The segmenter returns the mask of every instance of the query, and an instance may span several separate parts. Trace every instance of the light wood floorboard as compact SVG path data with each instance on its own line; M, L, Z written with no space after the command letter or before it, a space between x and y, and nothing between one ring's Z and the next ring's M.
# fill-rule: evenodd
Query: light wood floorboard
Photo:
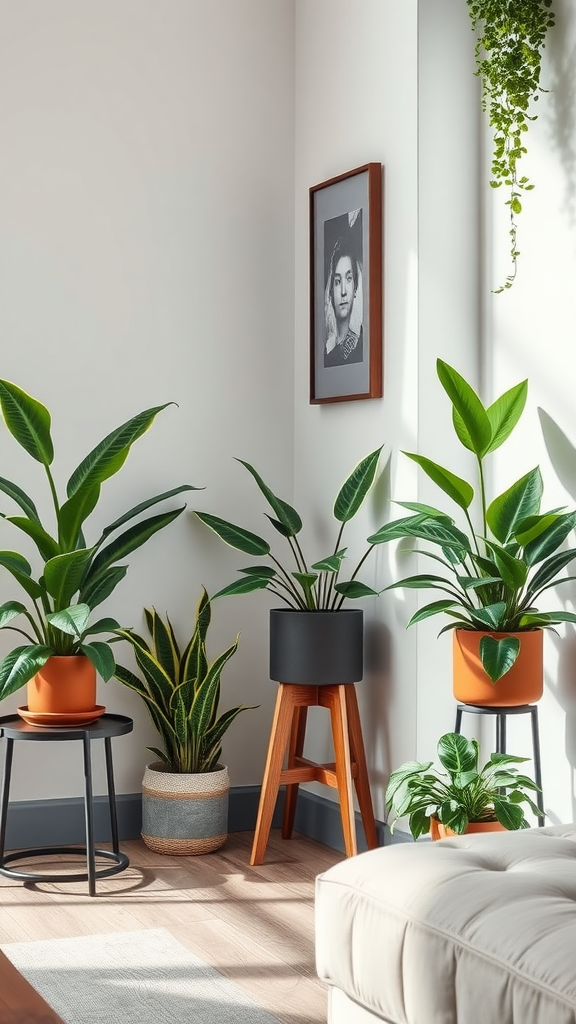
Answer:
M130 859L129 869L115 876L97 881L97 896L87 897L85 882L58 882L30 885L0 876L0 943L163 927L189 949L245 990L257 1003L277 1016L283 1024L326 1024L326 992L314 969L314 876L343 858L342 854L297 834L291 841L281 840L279 830L271 832L264 865L251 867L249 862L253 833L232 833L222 850L200 857L171 857L153 853L140 840L120 844ZM46 870L46 861L17 862L23 870ZM72 861L55 856L51 861L70 871ZM78 859L73 860L73 869L78 870Z

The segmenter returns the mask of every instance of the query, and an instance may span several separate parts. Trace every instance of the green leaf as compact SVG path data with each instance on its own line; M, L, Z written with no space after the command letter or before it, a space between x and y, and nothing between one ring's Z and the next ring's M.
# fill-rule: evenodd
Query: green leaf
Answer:
M175 646L171 632L155 609L148 610L147 619L148 625L153 641L156 658L168 676L174 680L178 680L179 666L178 650Z
M562 509L556 509L547 513L529 516L522 520L517 526L514 539L519 546L525 547L561 518Z
M486 541L492 553L498 569L505 584L512 590L520 590L524 585L526 581L528 573L528 568L523 560L515 558L503 548L489 541Z
M464 446L475 453L478 457L482 457L487 451L492 441L492 428L486 411L478 396L472 388L456 370L441 359L437 359L436 367L438 376L443 388L452 402L454 409L453 421L457 435Z
M434 517L448 520L452 525L455 521L444 512L426 504L415 502L395 502L395 504L424 515L426 518L430 517Z
M67 484L67 494L69 498L81 489L87 489L101 483L119 471L126 459L133 443L149 429L158 413L174 403L168 403L145 410L129 420L111 432L90 452L74 471Z
M206 525L211 529L226 543L236 549L248 554L261 556L270 554L270 545L260 537L229 522L207 513L197 511L193 513Z
M341 564L347 550L346 548L345 548L313 564L311 568L318 571L333 572L338 572L341 566Z
M516 661L520 650L520 642L518 638L510 636L499 639L489 636L481 637L479 648L480 658L485 671L494 684L509 671Z
M31 566L23 556L16 552L4 550L0 552L0 566L6 568L23 588L28 595L34 600L40 599L44 592L39 584L34 581L31 577Z
M40 519L35 505L31 498L19 487L11 481L0 477L0 490L13 499L29 519L33 520L40 523Z
M556 551L576 525L576 512L572 512L561 517L534 540L525 547L524 554L527 564L531 566L545 559Z
M286 531L286 536L294 537L302 530L302 521L297 511L284 501L276 497L255 469L247 462L241 459L235 459L239 462L247 469L252 476L280 522Z
M493 534L501 543L506 544L516 532L520 523L527 517L538 513L542 496L543 484L540 469L536 467L516 482L504 492L492 501L487 510L486 516L487 522Z
M421 835L426 834L430 831L430 816L426 813L426 809L419 808L412 813L409 818L409 827L414 840L417 840Z
M406 628L416 623L424 620L437 614L443 613L452 608L457 606L458 602L444 599L429 603L418 610L410 619Z
M222 596L231 596L245 594L258 590L265 589L269 583L269 578L263 577L251 576L236 580L212 596L211 600L213 601Z
M56 609L69 605L74 594L78 591L87 566L93 554L93 548L89 549L80 549L56 556L47 562L44 569L44 578L47 591L54 598Z
M14 649L5 656L0 664L0 701L26 684L54 653L50 647L39 645L26 645Z
M378 544L404 538L414 535L413 529L416 525L427 521L429 517L426 515L417 515L407 517L385 524L374 534L367 538L369 544Z
M46 619L48 623L61 631L78 639L84 633L90 614L90 607L86 604L75 604L67 608L51 613L47 614Z
M99 498L101 488L100 484L95 484L91 487L85 487L78 491L61 506L58 515L58 526L59 540L65 552L73 550L79 545L81 526L95 508Z
M98 673L104 681L108 681L114 675L115 669L115 660L110 648L107 643L95 641L87 644L81 644L79 649L90 661Z
M502 628L502 623L506 620L507 607L505 601L501 601L490 605L487 605L479 609L474 609L473 615L474 620L482 624L482 628L491 631L496 631Z
M246 568L240 569L238 571L245 574L253 576L257 576L263 579L270 580L277 576L277 572L274 568L267 566L251 566Z
M125 557L141 546L156 533L170 524L184 511L186 506L182 506L181 508L153 516L138 523L105 546L94 559L85 580L86 583L101 577L105 571L115 562Z
M528 381L524 380L506 392L486 409L492 432L492 440L486 454L495 451L508 438L518 421L524 409L526 401L528 388Z
M192 485L184 484L161 493L149 498L135 506L121 516L108 526L102 532L102 538L106 537L130 520L148 509L161 502L186 491L206 489L203 487L197 487Z
M335 500L333 511L335 519L342 523L346 523L356 515L373 483L378 464L379 457L383 447L382 445L359 462L341 488Z
M126 576L128 566L114 566L106 571L102 576L95 580L85 580L82 584L78 599L80 603L87 603L92 610L109 597L119 583Z
M105 632L115 632L121 628L117 620L111 617L105 617L98 620L88 627L83 630L83 637Z
M468 482L452 473L429 459L414 453L402 452L409 458L420 466L430 479L435 483L460 507L465 510L470 506L474 496L474 490Z
M52 463L54 454L50 430L51 419L48 410L39 402L11 382L0 379L0 403L7 428L17 441L31 457L47 467Z
M9 601L0 606L0 628L4 628L17 616L26 612L26 607L21 602Z
M478 742L474 739L468 739L458 733L450 732L441 736L437 744L438 756L441 763L450 775L454 776L460 773L477 771L478 765Z
M499 822L508 830L516 830L526 826L523 810L518 806L500 797L495 797L494 802L494 810Z
M14 525L34 541L43 559L46 561L60 553L60 549L57 543L44 529L41 524L34 519L30 519L18 516L6 517L6 521Z
M334 588L336 592L350 599L356 599L369 596L378 596L379 592L357 580L352 580L341 582L336 584Z

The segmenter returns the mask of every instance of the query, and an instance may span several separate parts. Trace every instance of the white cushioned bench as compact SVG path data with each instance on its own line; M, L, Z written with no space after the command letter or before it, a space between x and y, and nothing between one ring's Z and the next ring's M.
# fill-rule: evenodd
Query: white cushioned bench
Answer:
M407 843L382 848L347 859L318 876L316 886L316 954L318 975L329 985L329 1024L497 1024L576 1024L576 824L541 829L465 836L433 843Z

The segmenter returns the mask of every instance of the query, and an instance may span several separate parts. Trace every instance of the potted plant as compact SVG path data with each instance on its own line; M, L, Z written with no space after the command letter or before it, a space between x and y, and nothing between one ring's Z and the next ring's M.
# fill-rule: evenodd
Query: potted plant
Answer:
M251 464L237 459L251 474L273 513L267 517L275 531L289 546L291 563L286 563L274 554L268 541L242 527L208 513L196 511L196 516L230 546L246 554L269 558L271 564L251 565L240 570L242 576L215 594L213 598L265 589L288 607L272 609L270 613L270 674L272 679L295 683L336 684L361 680L363 672L363 614L361 609L342 609L343 601L378 594L375 590L356 577L377 541L371 542L346 581L339 578L346 558L347 548L342 546L344 527L357 513L374 482L381 446L361 460L343 484L334 502L333 515L339 526L332 552L310 564L303 551L299 538L303 525L301 517L293 507L275 495Z
M526 791L539 792L536 783L527 776L519 774L516 765L529 759L506 754L492 753L488 762L480 769L478 742L451 731L440 737L437 747L439 761L444 771L433 766L433 762L407 762L391 774L385 796L386 808L394 817L389 823L391 833L398 818L408 816L410 830L415 840L430 831L433 839L442 838L446 835L503 829L512 830L530 827L520 805L525 802L536 815L542 814Z
M477 394L456 370L438 358L436 372L452 404L452 420L459 442L475 456L478 474L477 491L470 482L420 454L406 453L447 496L460 512L460 522L438 508L411 502L399 502L414 514L383 526L371 542L410 537L427 542L432 548L421 552L442 567L443 574L427 573L410 576L389 586L435 590L446 596L419 609L410 619L408 626L435 615L447 616L452 620L439 631L454 630L454 696L468 704L518 705L539 700L543 688L542 631L564 621L576 622L576 615L567 611L544 611L537 607L543 592L574 577L559 576L576 555L576 549L559 550L576 524L576 512L559 509L540 512L543 487L540 470L536 466L489 502L486 490L486 459L508 438L524 409L528 381L517 384L486 409Z
M10 651L0 662L0 700L28 683L28 706L22 712L37 724L54 723L54 715L64 716L63 721L78 725L106 710L95 705L97 671L105 681L114 674L114 658L110 646L119 623L111 617L90 620L91 612L110 595L127 573L126 557L183 513L185 506L142 518L143 512L183 491L198 489L185 484L141 501L102 530L95 542L85 540L84 524L97 505L103 483L123 466L133 443L149 429L157 414L173 402L144 410L111 432L85 457L70 476L64 496L59 496L51 468L54 457L50 414L46 407L9 381L0 379L0 405L6 426L20 446L44 468L54 510L52 525L44 525L33 499L15 482L0 477L0 490L19 508L19 514L1 516L36 546L41 566L35 574L26 556L12 550L0 550L0 565L11 574L27 596L27 603L11 599L0 606L0 628L14 630L25 638L26 643ZM127 529L121 529L132 520L138 520ZM104 633L106 640L92 639Z
M140 676L120 664L115 666L114 675L122 683L138 693L145 702L163 746L147 748L158 758L146 767L143 780L142 839L152 850L165 854L190 855L210 852L222 846L227 837L229 780L227 768L220 763L222 738L236 717L248 707L237 706L219 715L220 683L221 672L237 649L238 637L230 647L210 663L206 651L206 638L211 618L211 603L204 588L197 610L193 635L182 649L179 645L168 616L164 619L153 609L144 611L150 642L130 629L118 629L118 635L131 643Z

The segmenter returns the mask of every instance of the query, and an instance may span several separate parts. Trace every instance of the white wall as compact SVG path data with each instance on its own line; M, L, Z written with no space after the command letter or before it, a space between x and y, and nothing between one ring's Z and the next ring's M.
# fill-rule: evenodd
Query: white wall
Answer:
M185 481L207 487L188 504L242 520L253 515L255 493L232 456L239 455L263 467L280 491L292 492L292 443L293 295L294 12L291 0L51 0L0 0L0 299L1 375L22 386L51 409L56 450L54 469L60 487L83 456L110 430L140 410L171 399L179 404L162 413L150 432L138 442L122 472L103 487L102 506L93 517L92 533L143 498ZM132 557L129 574L104 609L125 623L142 627L142 605L153 604L187 637L202 582L212 593L235 575L237 560L187 513ZM225 739L233 786L260 781L274 693L267 670L266 600L258 595L215 605L211 651L216 656L241 630L240 650L223 677L222 708L238 703L262 705L238 718ZM76 795L81 774L71 770L71 749L44 745L16 752L21 766L14 774L14 799ZM118 792L137 792L154 732L137 697L112 681L98 695L111 711L132 714L136 732L115 745ZM29 489L48 513L49 503L41 467L31 462L2 427L0 432L1 474ZM0 545L18 548L22 540L5 525ZM17 587L2 574L0 599L16 596ZM2 705L5 714L26 701L22 690ZM2 651L14 645L4 632Z

